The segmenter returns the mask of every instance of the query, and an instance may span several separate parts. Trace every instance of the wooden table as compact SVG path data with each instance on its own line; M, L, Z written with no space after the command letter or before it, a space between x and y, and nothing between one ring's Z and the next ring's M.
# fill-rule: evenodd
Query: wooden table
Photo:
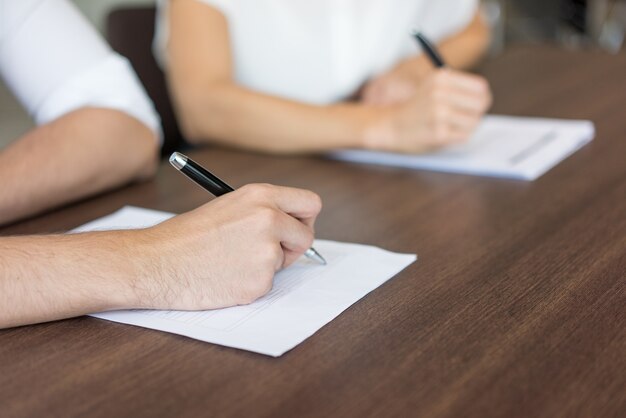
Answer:
M325 206L317 227L319 238L366 243L397 251L419 253L419 261L364 298L295 349L277 359L160 332L83 317L70 320L0 331L0 416L68 417L73 416L121 417L125 416L340 417L553 417L564 416L611 417L626 415L626 57L595 52L568 52L549 47L518 47L485 64L481 70L492 82L496 100L494 113L592 119L597 125L596 139L534 183L347 164L314 157L278 158L209 148L190 153L236 186L251 182L268 182L313 189L322 196ZM205 202L208 196L164 163L154 181L126 188L5 229L1 233L37 233L66 230L129 204L181 213Z

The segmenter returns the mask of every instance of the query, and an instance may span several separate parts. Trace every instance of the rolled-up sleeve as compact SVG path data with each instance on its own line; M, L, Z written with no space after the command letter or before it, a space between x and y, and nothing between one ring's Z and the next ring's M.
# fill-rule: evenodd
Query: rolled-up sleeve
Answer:
M111 49L74 6L68 0L0 0L0 72L8 86L38 124L44 124L72 111L86 107L107 108L121 111L137 119L162 138L158 115L128 61Z

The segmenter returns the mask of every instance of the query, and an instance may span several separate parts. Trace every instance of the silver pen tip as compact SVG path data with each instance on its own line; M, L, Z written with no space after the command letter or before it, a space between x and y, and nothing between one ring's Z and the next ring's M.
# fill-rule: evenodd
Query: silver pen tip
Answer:
M177 152L173 152L170 157L169 161L176 169L180 170L185 166L187 162L187 158L186 156L182 154Z
M323 265L327 265L327 262L314 248L310 248L303 254L307 257L318 262Z

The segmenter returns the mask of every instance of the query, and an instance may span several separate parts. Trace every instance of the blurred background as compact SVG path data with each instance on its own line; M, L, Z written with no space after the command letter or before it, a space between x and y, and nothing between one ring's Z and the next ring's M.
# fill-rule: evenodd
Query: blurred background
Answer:
M626 9L626 0L482 0L484 12L493 30L493 40L490 53L496 56L508 47L517 43L549 43L572 49L581 48L592 48L601 49L613 54L625 53ZM0 80L0 148L30 129L33 123ZM72 0L103 34L108 14L114 9L128 7L151 7L156 0Z

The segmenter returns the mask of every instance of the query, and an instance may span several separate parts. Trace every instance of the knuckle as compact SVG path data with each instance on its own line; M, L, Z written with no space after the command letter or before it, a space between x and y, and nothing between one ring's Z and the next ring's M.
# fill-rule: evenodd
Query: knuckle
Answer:
M282 249L279 245L275 244L274 244L269 246L265 252L267 257L267 264L272 267L276 265L278 261L282 261L284 255Z
M254 201L255 200L257 195L258 195L257 186L256 184L246 184L238 189L235 193L238 193L245 198L250 201Z
M279 212L269 207L261 207L256 211L255 216L255 220L259 226L263 230L268 229L272 229L278 222L280 216Z
M246 184L244 185L237 190L240 192L246 194L253 194L255 191L258 185L256 184Z
M245 194L254 198L264 199L271 193L272 187L271 185L262 183L256 184L248 184L239 189Z
M275 187L270 184L266 183L257 183L256 186L260 192L261 193L265 195L267 195L271 193Z
M259 252L256 259L257 264L261 269L275 271L276 266L282 265L284 254L281 246L277 239L275 243L269 239L265 245L259 245L257 244Z

